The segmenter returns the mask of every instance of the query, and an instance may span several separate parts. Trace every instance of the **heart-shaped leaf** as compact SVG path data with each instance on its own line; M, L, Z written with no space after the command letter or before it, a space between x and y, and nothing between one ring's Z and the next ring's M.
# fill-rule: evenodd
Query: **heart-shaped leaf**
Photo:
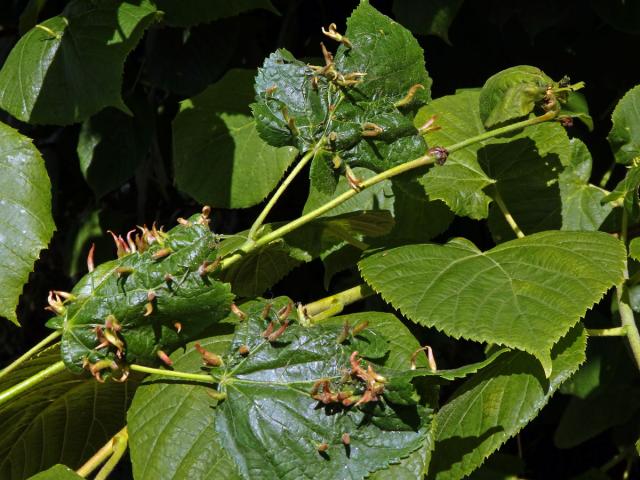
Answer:
M20 39L9 55L0 73L0 107L19 119L28 123L65 125L82 121L108 105L129 112L121 98L122 72L125 58L138 42L147 26L156 19L156 9L149 0L131 1L109 0L97 0L90 2L75 0L68 4L61 15L51 18L33 28Z
M609 235L598 232L570 232L548 231L504 243L483 253L467 240L457 239L445 245L420 245L401 247L375 254L359 263L364 279L389 302L415 322L435 327L452 336L500 344L524 350L534 355L541 361L548 376L551 372L550 352L552 347L586 312L612 286L622 281L626 254L623 244Z
M613 126L608 136L608 139L616 159L617 163L630 164L632 160L640 155L640 117L638 114L640 107L640 84L627 92L617 105L613 112L612 117Z
M359 478L408 457L412 452L424 449L430 438L430 408L420 402L401 406L387 401L383 391L375 401L345 408L340 402L329 401L326 405L312 398L312 390L321 396L327 387L334 395L341 391L361 395L360 381L349 375L351 351L365 351L373 338L390 339L382 350L375 348L376 361L367 362L373 369L409 367L411 353L418 344L405 327L391 315L376 312L335 318L316 326L306 327L293 323L271 342L262 335L272 320L276 325L270 332L280 331L277 311L289 301L280 297L269 303L273 306L265 311L265 301L253 301L241 306L248 318L239 324L233 339L217 337L200 342L204 348L221 356L225 365L211 369L212 376L218 382L215 394L217 401L207 395L207 385L153 382L140 390L129 412L132 461L136 478L173 478L177 475L190 474L192 478L204 478L214 469L221 478L260 478L340 477L348 470L350 478ZM201 365L201 355L189 346L186 353L175 353L175 368L194 371ZM366 319L369 325L356 336L346 335L344 343L338 342L348 320L351 328ZM423 472L429 450L422 450L422 458L411 458L419 464L418 471ZM423 355L417 359L421 367L427 364ZM163 440L154 442L151 452L148 444L154 438ZM161 405L162 416L154 414ZM152 401L155 409L146 408ZM379 357L387 349L387 355Z

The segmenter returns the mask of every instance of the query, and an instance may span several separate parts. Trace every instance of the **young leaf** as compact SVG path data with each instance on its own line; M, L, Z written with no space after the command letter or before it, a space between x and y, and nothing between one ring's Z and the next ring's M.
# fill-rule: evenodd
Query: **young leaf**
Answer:
M2 272L0 279L0 316L18 324L15 310L24 285L27 281L34 263L38 258L42 249L46 248L53 234L55 227L51 212L51 184L42 157L29 139L10 127L0 122L0 268Z
M132 374L126 383L106 382L102 385L92 378L78 376L64 371L40 383L32 389L0 407L0 427L3 433L0 437L0 477L7 480L21 480L60 462L77 469L89 458L114 434L125 424L126 410L140 379ZM54 348L28 361L0 381L0 392L37 373L60 359L59 348Z
M200 202L226 208L243 208L252 206L260 202L273 190L284 173L297 156L293 147L274 148L258 137L254 120L250 115L249 104L253 97L252 83L254 73L250 70L230 70L220 81L219 81L200 94L181 103L180 111L173 122L173 158L176 181L179 188Z
M436 444L428 478L438 480L457 480L463 478L481 465L486 458L533 419L547 402L562 382L571 376L585 359L586 336L582 327L576 326L555 345L551 354L553 374L547 379L536 359L523 352L508 352L460 386L436 416Z
M612 118L613 125L608 137L612 150L618 163L628 164L632 162L636 157L640 156L640 117L637 112L640 108L640 84L627 92L624 96L618 103L613 111Z
M135 117L126 114L114 108L106 108L82 123L78 140L77 151L81 171L85 179L98 198L117 188L134 175L136 169L147 154L151 140L151 124L153 117L148 104L135 99L132 107Z
M574 138L570 140L571 148L571 154L569 164L559 176L559 185L562 204L562 229L572 231L582 230L591 231L598 230L612 210L612 206L608 203L602 204L601 202L606 195L604 190L589 183L592 166L591 155L585 144L578 139Z
M128 363L156 363L158 350L169 351L201 335L212 325L226 316L233 298L229 285L216 280L201 269L215 261L217 254L217 238L202 221L203 215L191 217L187 225L180 225L165 233L145 230L135 251L123 254L119 259L101 264L79 281L70 293L74 296L61 305L59 317L52 319L51 326L62 329L61 351L66 367L75 372L81 372L87 360L92 364L105 359L121 359ZM108 333L120 340L109 340Z
M486 81L480 93L480 115L483 123L488 129L508 121L526 116L533 111L536 104L544 98L547 88L554 83L546 74L536 67L521 65L504 70L495 74Z
M82 121L108 105L129 112L121 97L122 73L125 58L138 42L147 26L156 19L156 9L149 0L135 1L98 0L90 2L75 0L67 5L62 14L37 25L21 38L11 52L0 72L0 107L15 117L28 123L65 125Z
M382 392L378 401L349 407L320 403L309 394L316 382L328 379L330 390L352 388L355 395L360 390L359 379L342 384L341 379L350 368L349 357L353 350L364 346L365 337L348 337L343 344L337 342L346 319L353 325L366 317L370 325L363 331L376 335L391 332L398 340L380 366L372 364L374 369L390 365L409 364L409 351L416 343L404 326L391 315L379 313L341 317L307 328L293 322L276 341L270 342L261 335L279 308L289 300L280 298L274 301L264 320L265 301L250 302L242 306L248 318L238 325L233 341L219 339L219 347L208 348L215 339L205 340L202 346L221 355L225 364L212 370L213 379L217 379L216 393L224 393L227 397L216 401L206 395L206 385L153 382L139 391L129 412L132 461L136 478L172 478L183 473L205 475L215 467L217 475L226 478L265 478L338 477L348 470L351 477L358 478L397 462L423 447L430 436L430 407L419 403L401 406L386 401ZM201 362L201 356L189 346L185 354L174 355L176 369L195 370ZM161 438L150 453L148 446L151 440ZM349 433L349 446L343 443L343 433ZM249 349L244 357L238 351L243 345ZM324 442L328 445L327 451L317 451ZM153 415L159 406L163 415Z
M424 154L427 148L411 121L412 111L429 100L431 81L424 67L423 53L410 32L383 15L363 0L347 21L346 44L339 47L334 59L327 50L325 57L325 67L310 66L296 59L287 50L279 50L266 59L256 78L257 102L252 107L260 136L273 146L293 145L301 151L306 151L323 142L324 148L331 151L336 160L336 167L341 168L342 160L352 167L361 166L380 171ZM395 55L396 51L403 51L403 56Z
M596 232L570 232L548 231L505 243L483 253L467 240L457 238L446 245L420 245L401 247L375 254L362 260L359 265L364 279L389 302L412 320L424 325L433 326L452 336L504 345L524 350L536 356L542 363L547 374L551 373L550 351L553 346L609 288L622 280L626 251L621 242L607 234Z

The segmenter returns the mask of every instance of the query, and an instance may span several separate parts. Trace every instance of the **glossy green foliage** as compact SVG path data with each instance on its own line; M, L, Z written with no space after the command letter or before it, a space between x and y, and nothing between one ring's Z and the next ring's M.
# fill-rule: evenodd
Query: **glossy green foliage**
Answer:
M466 239L455 239L444 245L420 245L401 247L367 257L359 263L364 279L388 301L415 322L435 327L453 336L505 345L524 350L535 355L541 362L548 377L552 372L551 351L554 344L613 286L622 280L626 254L624 246L615 238L600 232L560 232L548 231L504 243L486 252L482 252Z
M73 471L64 465L58 464L45 471L39 473L29 478L29 480L78 480L83 478Z
M366 2L362 2L347 21L346 37L349 43L340 45L334 58L328 52L325 66L314 67L297 60L287 50L278 50L265 61L256 78L257 103L252 106L259 133L267 142L275 146L293 145L301 151L307 151L320 142L335 157L336 169L343 160L352 166L363 166L378 171L425 154L426 146L411 123L413 111L430 99L430 80L424 67L423 52L410 32L378 12ZM405 98L416 84L411 97ZM394 54L398 51L403 51L402 57Z
M29 139L10 127L0 122L0 271L0 317L4 317L17 324L18 320L15 311L21 293L35 262L38 258L42 249L47 246L53 234L55 227L51 213L51 188L49 178L41 155Z
M264 335L281 331L289 299L279 298L269 302L255 301L240 306L248 317L237 325L234 337L214 337L201 342L203 347L220 355L224 365L210 369L216 393L225 397L214 400L201 386L156 382L140 390L129 413L132 457L136 478L172 478L176 475L205 475L216 466L216 474L224 478L283 478L318 477L339 478L345 470L354 478L361 478L367 474L398 462L406 468L423 470L430 442L430 421L434 398L415 395L399 404L387 399L386 391L378 395L378 400L345 407L338 401L329 401L326 405L312 397L312 389L320 396L324 389L318 383L326 380L331 393L348 392L356 399L363 395L363 384L358 377L349 373L352 368L349 358L356 350L364 368L371 364L377 372L386 368L408 369L411 353L418 343L393 315L373 312L336 318L311 327L303 327L289 315L290 326L270 341ZM190 346L185 353L175 354L176 367L193 372L201 362L201 355ZM349 334L339 343L347 321L351 328L366 320L369 326L355 335ZM152 457L148 456L147 445L161 430L163 441ZM160 402L166 414L155 416L145 407L150 402ZM412 458L412 467L400 461L413 452L423 450L422 459ZM208 438L205 457L199 446L205 431ZM166 412L179 410L181 415L169 423ZM184 458L177 469L173 451ZM342 441L344 432L350 435L349 446ZM324 442L329 448L325 451L317 451ZM427 365L423 357L418 359L420 365ZM174 402L178 398L183 399L181 405ZM248 353L242 354L241 349L247 347ZM390 376L384 383L393 383Z
M81 121L107 106L112 106L129 112L121 97L122 71L126 56L134 48L146 28L156 17L156 9L149 0L136 1L98 0L91 2L76 0L68 4L62 14L37 25L22 37L11 53L0 72L0 107L19 119L30 123L64 125Z
M195 215L184 225L178 225L165 234L146 232L142 236L148 247L124 254L121 258L100 265L80 280L71 293L75 297L65 302L62 314L50 321L50 327L62 329L62 356L68 368L76 372L82 371L84 360L94 363L102 359L120 356L127 363L156 363L158 350L171 350L203 335L207 328L226 316L233 298L229 287L201 269L216 261L218 241L216 235L211 232L203 215ZM124 344L121 354L113 341L101 347L103 341L96 327L121 339Z
M126 412L140 379L132 375L126 383L107 382L101 385L88 375L80 376L64 371L41 383L35 388L0 406L0 477L6 480L22 480L58 463L77 469L89 458L114 434L121 428L126 418ZM60 352L56 347L23 364L9 376L0 380L0 392L38 372L60 359Z

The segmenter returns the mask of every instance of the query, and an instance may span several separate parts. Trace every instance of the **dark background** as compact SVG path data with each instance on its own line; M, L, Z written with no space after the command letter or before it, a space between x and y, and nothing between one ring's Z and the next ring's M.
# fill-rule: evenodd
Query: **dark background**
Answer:
M0 366L47 334L43 325L49 315L43 310L48 289L69 289L78 278L90 241L74 246L79 230L92 213L98 212L102 231L110 229L121 233L137 223L170 225L179 216L186 216L200 209L195 202L175 189L171 175L171 124L180 100L196 94L233 67L256 68L271 51L283 46L299 57L319 57L320 27L335 21L343 32L344 22L358 1L273 0L281 15L260 11L191 28L191 43L182 44L183 29L153 26L126 62L124 90L147 101L155 126L147 158L132 178L98 200L81 175L76 150L79 127L35 127L22 124L0 112L0 119L32 137L43 154L52 183L54 216L58 232L36 266L17 309L22 329L0 319ZM595 124L593 133L577 122L568 132L586 142L594 157L593 180L596 184L614 160L605 138L611 126L610 113L622 95L639 82L638 54L640 43L640 4L628 0L621 14L621 1L528 1L468 0L463 3L449 30L450 43L436 36L417 36L425 52L427 69L433 80L432 94L434 98L453 93L459 88L481 86L489 76L507 67L523 64L536 65L556 80L567 74L574 81L586 81L584 92ZM552 434L568 398L559 394L535 421L515 440L508 442L502 452L523 456L525 478L569 478L591 467L600 467L616 454L616 431L609 431L576 448L561 451L553 446ZM322 264L314 262L295 269L266 295L286 294L303 303L327 295L322 285ZM0 66L18 38L17 20L27 1L0 1ZM281 201L269 219L280 220L296 218L305 202L308 187L302 175ZM221 234L248 228L259 210L259 206L247 210L214 212L214 228ZM492 246L484 224L459 218L438 241L462 233L484 248ZM478 347L464 342L448 343L441 362L478 355ZM111 242L103 237L96 237L98 262L116 254ZM347 272L335 278L332 291L358 283L356 272ZM59 13L67 2L50 0L40 18L44 19ZM393 18L392 0L370 0L375 7ZM608 184L609 188L621 177L624 169L618 166ZM622 464L610 471L612 478L620 478ZM175 72L187 72L187 81L176 80ZM369 301L370 308L385 308L374 299ZM434 336L433 332L415 331L418 336Z

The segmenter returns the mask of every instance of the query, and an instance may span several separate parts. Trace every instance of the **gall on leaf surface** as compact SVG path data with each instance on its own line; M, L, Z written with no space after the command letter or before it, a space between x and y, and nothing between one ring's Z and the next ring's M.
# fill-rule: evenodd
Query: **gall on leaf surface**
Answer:
M16 308L24 286L42 249L46 248L56 228L51 213L51 185L43 159L31 140L12 128L0 122L0 268L2 272L0 279L0 315L17 324Z
M296 59L287 50L278 50L266 59L256 78L255 88L257 101L252 107L260 136L273 146L292 145L302 152L309 150L322 139L326 140L323 148L351 167L362 166L378 171L426 154L426 145L411 122L416 108L429 101L431 80L425 70L423 52L409 31L376 10L364 0L348 19L346 34L351 46L340 45L328 70L323 73ZM416 84L413 97L407 100L404 106L394 105L404 99ZM327 38L326 44L329 49L336 43Z
M307 328L293 321L279 338L271 343L262 336L271 320L276 320L278 310L290 301L282 297L270 301L272 305L264 320L265 301L251 301L240 306L247 315L247 319L238 324L234 337L214 337L200 342L205 348L222 356L225 366L211 368L212 377L218 384L189 384L162 381L162 377L151 377L152 381L139 390L129 413L132 462L136 479L174 478L188 473L191 478L205 478L213 471L221 478L361 478L377 470L391 474L398 468L411 468L417 477L425 470L431 446L431 421L434 389L430 389L426 399L417 396L412 404L398 405L387 401L383 392L379 401L346 408L333 403L325 405L310 396L316 381L327 379L332 392L351 389L357 394L361 389L358 380L349 379L351 352L358 349L377 372L385 367L409 369L411 353L419 346L408 330L393 315L373 312L338 317ZM196 371L202 367L202 357L189 345L186 351L174 353L175 368L185 371ZM347 320L353 326L364 320L369 322L368 327L355 337L350 336L341 344L337 342ZM207 387L218 394L225 393L227 398L217 400L207 394ZM342 440L344 432L350 435L350 443L347 449ZM420 355L417 366L426 367L426 358ZM317 446L328 443L328 451L320 453ZM248 347L249 354L239 354L241 346ZM410 466L403 462L414 452Z
M254 71L248 70L232 69L220 80L195 97L181 102L180 111L172 123L173 139L173 165L178 188L202 203L224 208L246 208L260 203L275 187L296 156L296 150L292 147L276 148L266 143L259 137L249 107L253 97L253 86Z
M573 374L585 360L586 336L583 327L577 324L553 348L551 353L552 373L548 379L537 360L527 353L514 351L503 354L490 365L463 383L436 415L436 441L428 476L428 480L456 480L464 478L477 468L507 440L517 433L538 414L561 384Z
M625 248L619 240L600 232L572 232L548 231L507 242L483 253L466 239L455 239L445 245L417 245L401 247L374 254L362 260L359 265L363 278L385 299L414 322L436 328L456 338L462 337L476 341L494 343L526 351L539 359L548 377L552 373L551 348L613 286L622 281L626 255Z
M137 44L146 28L156 19L157 10L149 0L132 1L102 0L87 2L83 0L75 0L68 3L61 15L49 19L31 29L15 45L0 71L0 107L24 122L38 124L66 125L82 121L109 105L130 113L121 97L122 75L124 62L128 54Z
M217 280L211 275L203 275L199 268L204 264L210 264L216 260L218 241L207 225L198 224L201 215L193 215L187 225L179 225L161 235L143 251L136 251L100 265L81 279L71 291L75 298L66 302L64 312L50 321L49 326L62 330L61 351L67 368L75 372L82 371L84 358L93 363L108 358L115 359L113 345L102 346L96 327L106 331L108 317L113 316L121 329L114 332L125 344L123 360L127 363L157 364L157 350L170 351L200 336L228 314L233 297L229 285ZM151 304L151 312L147 313L147 304ZM174 325L180 323L180 330Z

